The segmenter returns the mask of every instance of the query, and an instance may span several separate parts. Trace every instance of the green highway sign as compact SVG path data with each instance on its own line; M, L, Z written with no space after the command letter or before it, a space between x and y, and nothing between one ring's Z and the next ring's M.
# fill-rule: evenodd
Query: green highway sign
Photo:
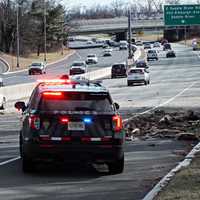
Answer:
M165 26L179 26L196 25L200 25L200 5L198 4L194 5L165 5L164 8L164 16Z

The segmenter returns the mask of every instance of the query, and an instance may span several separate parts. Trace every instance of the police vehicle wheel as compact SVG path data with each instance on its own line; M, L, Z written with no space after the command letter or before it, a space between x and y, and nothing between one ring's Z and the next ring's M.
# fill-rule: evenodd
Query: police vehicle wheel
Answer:
M29 173L34 172L35 168L34 164L32 160L23 155L22 158L22 169L24 173Z
M124 168L124 155L120 160L114 161L116 162L110 163L108 165L110 175L111 174L119 174L123 172Z
M3 101L1 107L0 105L0 110L4 110L6 105L6 101L5 97L3 97Z

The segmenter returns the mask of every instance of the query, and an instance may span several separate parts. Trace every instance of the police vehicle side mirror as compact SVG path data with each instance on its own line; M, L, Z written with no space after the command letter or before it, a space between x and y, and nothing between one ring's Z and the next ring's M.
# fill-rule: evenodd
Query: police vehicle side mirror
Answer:
M114 103L114 104L115 107L118 111L120 107L118 103Z
M19 101L20 102L16 102L15 105L14 105L17 110L22 110L22 112L25 111L26 107L25 102Z

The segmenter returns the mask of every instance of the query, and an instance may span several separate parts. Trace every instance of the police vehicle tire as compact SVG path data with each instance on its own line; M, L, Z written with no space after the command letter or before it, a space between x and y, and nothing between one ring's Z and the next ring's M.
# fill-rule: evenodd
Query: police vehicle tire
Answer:
M109 163L108 165L110 175L111 174L119 174L123 172L124 168L124 155L122 158L112 163Z
M3 97L3 101L1 107L0 105L0 110L4 110L5 108L6 103L6 99L7 98Z
M144 81L144 85L147 85L149 83L146 81Z
M131 82L128 81L127 84L129 86L131 86Z
M32 73L33 72L29 71L29 75L32 75Z
M23 156L22 153L22 134L21 136L22 133L20 131L19 140L19 146L20 156L22 157Z
M22 155L22 169L24 173L30 173L35 171L35 166L32 160L28 158L24 155Z

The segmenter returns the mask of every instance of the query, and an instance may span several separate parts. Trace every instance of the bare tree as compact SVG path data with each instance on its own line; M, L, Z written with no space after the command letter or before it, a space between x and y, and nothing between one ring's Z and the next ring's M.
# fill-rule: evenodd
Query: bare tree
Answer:
M113 0L112 4L111 2L111 7L113 8L114 14L116 17L121 17L122 16L123 4L124 4L122 0Z
M182 2L179 0L166 0L166 4L174 5L178 5Z

